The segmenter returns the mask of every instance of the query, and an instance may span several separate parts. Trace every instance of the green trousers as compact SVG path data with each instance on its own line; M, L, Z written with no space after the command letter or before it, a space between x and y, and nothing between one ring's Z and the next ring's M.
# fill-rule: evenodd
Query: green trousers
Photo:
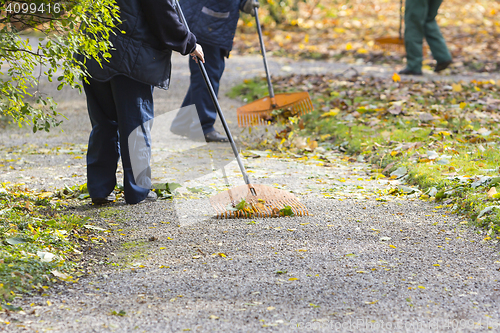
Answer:
M439 63L445 62L451 60L451 56L435 19L439 8L443 0L406 0L405 9L405 33L404 37L407 56L407 68L413 71L421 71L423 55L422 45L424 36L434 58Z

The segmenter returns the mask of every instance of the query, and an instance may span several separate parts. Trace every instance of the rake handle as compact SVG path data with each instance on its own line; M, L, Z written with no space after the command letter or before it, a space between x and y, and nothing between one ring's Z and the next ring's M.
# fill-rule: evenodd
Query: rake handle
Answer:
M222 123L225 132L228 137L231 146L241 172L243 176L245 182L249 187L253 195L256 195L255 189L252 186L249 178L245 168L241 159L237 148L222 111L215 92L209 78L208 74L202 61L198 58L197 62L205 82L211 98ZM176 10L177 10L182 22L185 26L188 32L190 32L188 25L178 1L179 0L175 0L176 4Z
M263 37L262 31L258 14L258 7L254 7L254 11L256 23L257 30L259 38L261 52L265 69L268 86L269 96L270 96L272 105L275 106L276 104L274 91L271 80L269 68L267 60L266 52Z
M399 31L399 39L402 40L403 40L402 31L403 13L403 0L400 0L400 14ZM406 11L406 8L405 9Z

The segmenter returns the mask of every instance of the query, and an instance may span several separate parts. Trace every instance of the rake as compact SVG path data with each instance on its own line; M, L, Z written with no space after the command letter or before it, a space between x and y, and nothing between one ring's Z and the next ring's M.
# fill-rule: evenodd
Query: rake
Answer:
M399 37L381 37L375 39L375 45L382 49L389 51L393 51L401 53L405 53L405 46L404 39L402 34L403 14L403 0L400 0L400 9L399 14L400 18L399 23Z
M404 1L400 0L400 12L399 29L398 31L400 36L396 37L381 37L375 39L375 45L379 48L383 50L396 52L401 53L406 53L404 38L402 33L403 19L403 2ZM423 52L426 53L427 49L426 45L423 45Z
M269 95L265 97L243 106L237 109L238 127L244 127L262 125L266 125L272 119L273 111L280 110L286 111L291 116L301 116L314 110L312 102L308 92L283 93L275 94L272 84L266 54L261 27L258 15L258 8L254 6L254 11L262 56L265 69Z
M277 217L287 215L292 215L290 211L297 216L303 216L308 215L307 208L302 204L298 200L293 194L285 191L262 185L253 185L250 181L227 123L223 114L218 100L203 63L199 58L197 62L209 92L230 144L246 185L242 185L220 193L210 198L210 202L216 212L216 218L238 218L261 217ZM189 29L181 8L177 0L176 1L176 8L183 23L189 32ZM224 169L222 166L222 171L226 179Z

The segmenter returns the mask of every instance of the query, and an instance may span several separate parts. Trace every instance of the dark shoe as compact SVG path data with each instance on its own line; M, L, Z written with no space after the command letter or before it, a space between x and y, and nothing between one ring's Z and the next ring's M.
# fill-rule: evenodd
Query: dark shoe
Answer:
M207 134L205 134L205 138L206 142L229 142L228 138L227 137L222 135L216 131L212 131Z
M153 191L149 191L145 199L138 203L140 203L155 202L157 199L157 194Z
M104 198L92 198L92 203L95 205L102 205L110 203L115 201L116 199L116 197L114 193L113 192Z
M452 60L448 60L450 61L440 62L442 63L437 63L434 69L434 72L439 72L444 70L449 67L450 64L452 64Z
M399 74L406 75L418 75L418 76L422 75L422 71L414 71L407 68L402 69L404 70L399 71Z

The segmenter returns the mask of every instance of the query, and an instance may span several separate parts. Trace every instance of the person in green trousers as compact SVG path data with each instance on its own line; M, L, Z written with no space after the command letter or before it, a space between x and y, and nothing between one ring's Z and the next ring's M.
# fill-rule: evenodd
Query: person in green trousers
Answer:
M422 49L424 36L437 63L433 71L438 72L444 70L452 63L452 58L435 19L439 8L443 0L406 0L404 20L405 20L405 29L404 38L407 57L407 66L398 74L411 75L422 75L422 68L423 51Z

